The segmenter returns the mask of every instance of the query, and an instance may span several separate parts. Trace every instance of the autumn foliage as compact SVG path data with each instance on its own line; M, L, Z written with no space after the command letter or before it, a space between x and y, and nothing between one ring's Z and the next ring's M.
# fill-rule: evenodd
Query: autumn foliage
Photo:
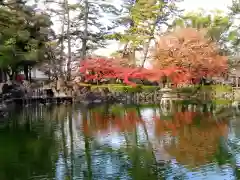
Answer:
M103 58L90 58L81 62L80 71L84 76L87 80L91 80L114 79L119 79L123 80L123 82L129 85L135 85L135 83L131 82L131 79L138 79L152 81L158 81L163 77L169 77L169 79L171 79L173 83L177 84L183 82L185 82L189 79L186 75L186 71L183 69L176 67L170 66L172 67L162 68L164 69L159 68L147 69L139 67L132 67L127 65L126 61L125 61L121 59L117 59L111 58L113 59Z
M85 134L92 135L97 134L95 133L100 132L102 134L107 134L111 132L131 132L135 130L137 126L137 124L142 123L142 121L135 110L126 110L126 111L123 116L118 115L101 113L92 111L91 115L91 119L89 120L84 120L83 123L83 130ZM92 123L86 123L90 121Z
M191 28L185 28L183 29L178 29L173 32L159 38L153 51L153 57L152 63L154 67L162 68L177 67L181 67L189 72L190 77L197 79L203 77L207 77L218 76L227 71L227 57L219 55L219 51L216 44L208 39L204 30L199 31L195 29Z
M150 122L151 126L153 123L155 130L155 138L159 139L163 138L168 133L171 137L175 137L176 141L164 144L164 148L168 154L175 158L180 163L189 167L194 167L206 164L212 161L218 149L219 141L221 137L226 137L228 133L228 125L227 121L220 119L216 120L214 116L210 112L205 113L185 111L186 112L177 112L170 118L165 119L161 116L153 116L153 121ZM133 132L139 127L144 127L148 122L144 120L136 109L125 109L120 113L92 111L88 119L83 119L83 132L87 135L93 136L98 135L105 135L114 132L122 133ZM157 142L153 147L158 148L158 144Z
M178 142L165 145L165 149L171 156L175 157L178 162L183 165L187 165L189 167L197 167L201 165L204 165L212 161L217 151L220 138L222 137L226 137L228 133L228 126L226 121L216 121L213 116L209 113L204 113L190 112L187 111L183 112L179 112L175 113L172 119L164 120L159 117L154 118L155 120L155 132L156 136L164 136L165 133L168 132L173 136L177 136ZM194 123L194 120L200 119L199 123Z
M154 49L153 55L152 66L154 68L148 69L137 67L129 66L127 62L123 59L110 58L89 58L81 62L81 66L80 71L87 80L116 79L120 79L124 81L124 83L131 85L136 85L130 79L138 79L152 81L157 81L166 76L172 83L177 84L185 83L194 80L199 80L203 77L210 77L222 75L227 69L227 57L219 55L219 51L215 43L207 39L204 31L199 31L192 28L187 28L185 29L179 29L160 38L159 39Z
M203 113L187 111L183 111L185 112L176 112L171 120L168 120L160 119L160 117L155 117L153 118L155 122L155 132L157 136L161 136L162 135L167 131L168 131L173 135L179 135L179 133L181 133L182 128L183 128L194 123L194 119L201 119L200 126L204 126L205 125L206 127L215 126L218 130L217 132L222 135L224 135L225 129L223 132L222 126L224 125L225 128L225 124L226 125L224 121L220 121L220 120L216 122L213 117L211 113ZM207 136L211 136L212 131L207 131L205 135Z

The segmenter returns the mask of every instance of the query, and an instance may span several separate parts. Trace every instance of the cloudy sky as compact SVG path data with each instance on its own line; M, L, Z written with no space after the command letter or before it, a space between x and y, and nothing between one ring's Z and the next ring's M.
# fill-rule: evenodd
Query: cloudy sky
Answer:
M206 11L210 11L216 9L223 10L221 11L227 12L228 10L228 6L230 6L232 1L233 0L185 0L179 4L179 7L185 10L186 12L189 11L197 10L201 8L205 9ZM109 46L103 49L100 49L96 51L96 54L99 54L107 56L114 52L119 48L119 44L117 43L111 43Z
M192 11L197 10L201 8L207 10L205 11L210 11L216 9L223 10L221 11L227 12L228 10L228 6L230 6L232 1L233 0L185 0L179 4L179 7L187 12L188 11ZM119 49L119 43L115 42L114 42L112 43L111 43L105 48L100 49L96 51L96 54L100 54L103 55L108 56L112 53ZM53 28L57 31L59 31L61 28L60 24L62 23L53 18L53 22L54 22ZM79 0L69 0L69 3L75 3ZM120 2L122 0L109 0L115 2L116 1ZM42 8L44 8L44 5L42 5ZM59 0L55 0L57 1Z

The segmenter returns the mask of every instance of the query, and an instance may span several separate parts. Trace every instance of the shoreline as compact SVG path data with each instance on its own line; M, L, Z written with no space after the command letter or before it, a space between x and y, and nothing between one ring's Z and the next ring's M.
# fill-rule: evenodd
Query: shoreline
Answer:
M68 96L62 92L58 93L57 92L48 94L45 89L34 89L35 93L30 94L26 92L20 98L18 94L3 94L1 99L0 106L0 113L8 112L11 106L17 106L40 105L44 105L77 104L81 104L87 106L97 105L102 104L120 104L153 105L159 105L163 106L166 105L168 106L175 102L178 104L190 104L194 106L214 103L215 104L227 105L232 104L233 101L237 101L237 99L234 100L233 95L233 91L226 92L226 91L215 93L214 97L208 93L209 94L207 98L202 96L203 95L201 91L193 96L189 96L189 92L179 92L174 89L168 89L168 91L164 91L160 89L157 90L145 91L144 90L136 92L130 91L126 92L114 91L100 91L88 90L84 92L76 91L79 93L74 95ZM163 98L167 98L167 103L163 105L161 101Z

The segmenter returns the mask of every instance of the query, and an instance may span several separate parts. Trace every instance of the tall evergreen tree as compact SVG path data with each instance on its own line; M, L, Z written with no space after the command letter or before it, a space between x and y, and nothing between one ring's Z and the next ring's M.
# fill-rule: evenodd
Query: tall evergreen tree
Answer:
M229 36L229 40L232 46L231 49L232 49L234 54L238 56L240 56L239 54L240 48L240 22L239 24L240 16L240 2L238 0L234 0L232 1L232 5L233 6L229 7L230 12L229 15L231 18L233 22L233 26L231 27L231 31Z
M176 5L176 1L152 0L138 0L134 1L130 0L124 0L124 4L123 6L125 15L121 18L120 22L125 25L126 29L124 33L118 33L113 35L112 38L116 39L125 44L123 52L123 56L127 54L130 62L131 63L136 65L135 58L135 51L140 49L144 49L144 57L142 65L143 65L147 57L150 43L153 38L155 33L161 31L164 26L168 25L168 21L175 16L178 15L179 11Z
M70 72L73 68L74 61L78 56L78 60L83 59L88 55L98 48L105 47L106 43L106 35L113 29L118 25L114 20L120 15L120 10L117 9L112 1L94 1L86 0L78 2L74 4L70 4L65 2L46 2L49 6L48 11L59 20L61 25L61 29L58 34L56 38L56 44L62 48L57 48L60 50L59 54L60 62L63 64L60 66L64 66L63 59L66 59L66 55L68 57L67 70L68 77ZM52 9L53 4L57 5L59 9ZM69 49L65 50L66 45ZM69 50L70 46L71 50Z

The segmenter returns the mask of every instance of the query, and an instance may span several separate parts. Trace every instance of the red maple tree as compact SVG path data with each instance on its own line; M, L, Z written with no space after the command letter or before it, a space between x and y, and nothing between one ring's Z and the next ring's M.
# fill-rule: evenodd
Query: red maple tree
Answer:
M124 83L130 85L137 85L129 80L132 79L138 79L152 81L158 81L162 78L165 77L169 77L174 84L185 82L189 79L187 71L186 71L182 68L172 66L170 67L162 68L158 68L148 69L140 67L133 67L128 65L125 61L126 60L111 58L89 58L83 61L82 60L80 67L80 71L85 78L86 80L90 80L113 79L119 79L123 80Z
M184 28L182 29L178 29L174 31L159 38L153 51L153 57L152 63L154 67L162 68L175 67L180 67L186 69L189 73L192 78L199 79L203 77L210 77L217 76L221 75L226 72L227 68L227 56L220 56L219 50L216 44L212 41L206 38L206 31L202 30L200 31L193 28Z

